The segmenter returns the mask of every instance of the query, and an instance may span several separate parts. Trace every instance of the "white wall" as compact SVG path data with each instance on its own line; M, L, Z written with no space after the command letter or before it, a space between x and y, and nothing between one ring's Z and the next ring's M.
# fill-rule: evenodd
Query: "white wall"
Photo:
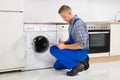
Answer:
M39 22L63 22L63 21L60 16L59 16L57 12L61 5L66 4L72 7L73 10L75 14L76 14L80 17L85 21L113 21L114 17L114 16L117 12L118 11L120 10L120 0L23 0L25 1L24 8L24 14L25 12L24 18L25 22L33 22L31 21L36 22L36 21Z

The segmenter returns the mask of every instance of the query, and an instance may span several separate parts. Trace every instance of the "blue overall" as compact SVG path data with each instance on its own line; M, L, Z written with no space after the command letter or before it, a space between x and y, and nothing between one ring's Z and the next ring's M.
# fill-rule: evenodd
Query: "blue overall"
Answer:
M56 70L65 69L70 69L77 65L77 63L82 61L85 60L86 56L87 58L88 50L80 49L75 50L69 49L64 49L60 50L57 46L52 46L50 49L50 53L57 59L54 65L54 67ZM75 42L71 34L69 34L69 36L70 44L76 43ZM78 19L79 21L79 18L77 18L74 22L74 23L73 26Z

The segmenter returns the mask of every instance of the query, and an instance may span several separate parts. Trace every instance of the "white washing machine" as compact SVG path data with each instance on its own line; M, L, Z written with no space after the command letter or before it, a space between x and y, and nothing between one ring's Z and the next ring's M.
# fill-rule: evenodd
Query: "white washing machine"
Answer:
M52 67L55 60L55 58L50 54L49 50L50 46L56 44L56 25L52 24L26 24L24 25L25 37L26 47L25 51L26 49L25 64L25 70L29 70L40 69L48 68Z
M69 36L68 29L69 25L67 24L58 24L57 27L57 42L59 42L59 40L65 41L68 40Z

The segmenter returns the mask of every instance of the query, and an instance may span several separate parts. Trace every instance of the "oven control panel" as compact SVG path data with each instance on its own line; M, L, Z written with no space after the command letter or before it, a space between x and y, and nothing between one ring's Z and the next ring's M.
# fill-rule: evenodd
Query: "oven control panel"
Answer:
M110 24L87 24L88 31L89 30L110 30Z

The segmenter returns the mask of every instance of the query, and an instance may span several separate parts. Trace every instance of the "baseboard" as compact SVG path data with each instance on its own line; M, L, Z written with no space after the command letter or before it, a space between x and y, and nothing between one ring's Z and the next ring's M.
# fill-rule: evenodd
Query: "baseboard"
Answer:
M120 61L120 56L107 56L103 57L90 57L90 63L100 63L105 62L116 61Z

